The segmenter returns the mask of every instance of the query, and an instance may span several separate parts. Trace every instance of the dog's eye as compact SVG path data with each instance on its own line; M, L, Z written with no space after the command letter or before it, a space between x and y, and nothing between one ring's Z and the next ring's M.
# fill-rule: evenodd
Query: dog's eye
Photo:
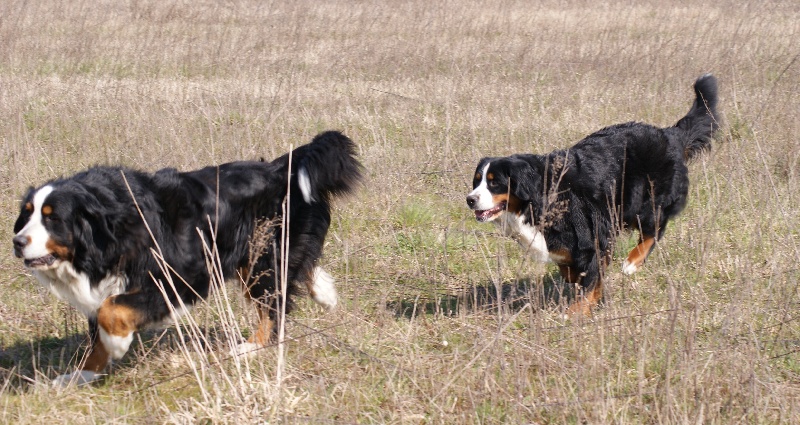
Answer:
M497 187L498 185L498 184L495 180L491 180L488 182L488 186L491 187Z

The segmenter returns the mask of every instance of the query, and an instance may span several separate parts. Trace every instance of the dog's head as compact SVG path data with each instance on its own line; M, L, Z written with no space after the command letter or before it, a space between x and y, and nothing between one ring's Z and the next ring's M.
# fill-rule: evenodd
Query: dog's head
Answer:
M483 158L477 166L473 179L473 189L467 197L467 204L475 213L476 219L481 222L493 221L505 212L521 215L527 206L532 205L536 210L542 191L542 182L541 171L536 165L535 157L526 157L513 156L497 158Z
M23 259L26 267L33 270L57 269L62 262L73 262L76 257L89 258L96 262L102 255L102 251L113 237L109 231L96 197L78 185L62 182L49 183L39 188L29 190L23 198L19 216L14 224L13 250L16 257Z

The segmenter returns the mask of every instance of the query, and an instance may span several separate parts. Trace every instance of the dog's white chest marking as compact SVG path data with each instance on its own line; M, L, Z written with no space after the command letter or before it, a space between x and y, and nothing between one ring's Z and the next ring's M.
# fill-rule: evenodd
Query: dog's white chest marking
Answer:
M535 227L524 222L524 217L512 213L504 212L496 222L503 230L506 235L514 238L531 258L537 261L544 262L552 261L549 253L544 235Z
M105 299L111 296L120 294L124 291L127 280L124 276L108 276L99 282L97 286L92 287L88 276L74 269L71 263L67 261L60 261L55 268L43 270L33 270L33 273L41 284L57 297L71 304L88 317L95 315L97 310Z

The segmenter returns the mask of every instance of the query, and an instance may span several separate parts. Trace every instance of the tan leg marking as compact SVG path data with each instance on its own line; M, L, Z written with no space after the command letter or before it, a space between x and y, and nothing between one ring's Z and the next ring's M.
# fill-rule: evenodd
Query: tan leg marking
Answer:
M90 348L90 351L84 362L80 367L81 370L87 370L95 372L100 372L109 364L110 356L98 335Z
M259 318L259 323L256 331L248 338L247 342L253 344L260 346L266 346L272 338L272 334L274 326L274 322L269 318L269 307L265 304L266 300L257 300L253 299L248 286L246 277L249 279L249 273L246 268L241 268L239 272L242 280L244 296L256 307Z
M587 317L591 317L593 307L597 305L602 298L603 294L603 285L601 280L598 280L593 289L587 293L577 295L577 300L570 305L567 311L567 315L571 317L572 316L579 313Z
M136 310L126 305L115 303L116 296L106 299L98 310L97 319L98 324L107 334L115 336L124 337L137 330L139 324L142 320L141 314Z
M651 236L643 236L641 242L631 250L623 264L623 273L630 275L636 271L641 267L652 250L655 242L655 238Z
M269 317L269 313L265 307L258 306L259 324L255 333L248 338L248 342L262 346L266 346L272 338L273 333L274 323Z
M105 300L98 310L97 316L98 330L98 345L102 345L104 350L110 358L117 359L122 358L127 351L133 338L133 333L138 330L139 325L145 321L141 313L127 305L115 303L117 296L112 296Z

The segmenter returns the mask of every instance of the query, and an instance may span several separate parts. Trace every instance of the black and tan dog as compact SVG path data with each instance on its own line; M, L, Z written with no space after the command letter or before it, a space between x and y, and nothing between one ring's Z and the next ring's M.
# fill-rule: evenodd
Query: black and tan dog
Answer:
M627 255L622 269L625 274L632 274L640 268L658 240L663 236L667 223L682 211L686 204L689 186L687 162L711 146L712 137L718 127L716 78L708 74L697 79L694 85L696 98L688 114L671 127L661 128L642 123L632 122L609 126L588 136L570 148L542 155L526 154L481 159L474 174L473 189L466 199L477 220L483 222L494 221L518 241L534 259L556 263L566 281L580 286L582 293L569 309L569 313L581 312L588 315L602 297L603 274L610 260L610 244L619 229L639 229L641 242Z

